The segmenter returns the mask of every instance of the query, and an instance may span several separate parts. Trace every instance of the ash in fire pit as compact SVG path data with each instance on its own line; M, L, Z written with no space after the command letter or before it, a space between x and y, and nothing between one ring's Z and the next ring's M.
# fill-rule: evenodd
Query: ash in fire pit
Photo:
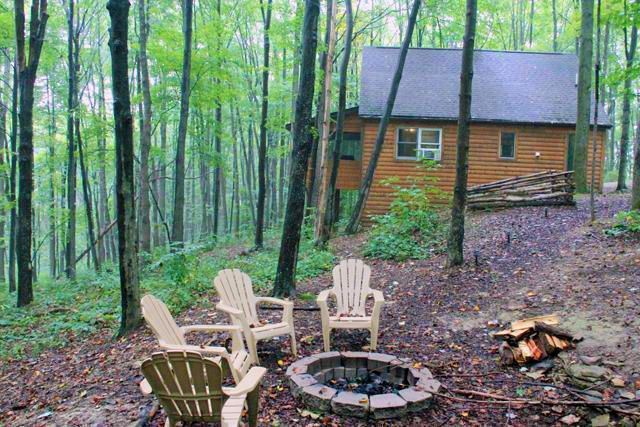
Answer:
M429 406L433 398L432 392L437 392L441 384L435 380L428 369L414 367L410 360L379 353L353 352L327 352L304 358L290 365L287 372L292 393L309 409L321 412L331 412L340 415L379 419L399 417L411 412L421 411Z

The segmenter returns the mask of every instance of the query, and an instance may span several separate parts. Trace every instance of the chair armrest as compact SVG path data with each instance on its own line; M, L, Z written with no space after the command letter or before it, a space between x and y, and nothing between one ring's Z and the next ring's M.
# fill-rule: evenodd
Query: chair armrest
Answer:
M139 385L141 391L144 396L152 394L152 389L147 379L143 379L143 380Z
M236 325L192 325L188 326L184 326L180 328L184 334L194 332L230 332L239 331L243 330L238 326Z
M262 378L268 370L262 367L252 367L249 371L236 387L223 387L223 392L228 396L237 396L241 395L246 394L254 390L259 384Z
M384 296L382 292L378 290L373 290L372 288L371 293L372 296L373 294L374 302L375 303L384 303L385 301Z
M159 345L163 350L168 351L191 351L199 353L205 355L209 354L223 357L228 358L230 353L224 347L210 346L186 345L182 345L168 344L162 341L160 341Z
M291 301L284 300L276 298L270 297L257 297L255 300L257 304L266 303L268 303L282 306L286 308L287 307L293 307L294 303Z
M326 304L329 296L331 295L332 291L333 290L327 289L329 290L324 290L319 293L317 298L316 301L319 305L324 303L325 304Z
M243 311L230 306L221 302L216 305L216 309L217 309L226 313L233 316L241 316L243 315Z

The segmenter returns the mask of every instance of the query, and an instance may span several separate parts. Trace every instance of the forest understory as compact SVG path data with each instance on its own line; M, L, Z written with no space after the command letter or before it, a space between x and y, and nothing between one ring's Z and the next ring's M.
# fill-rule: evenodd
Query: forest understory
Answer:
M617 212L628 208L629 198L626 194L608 194L597 197L598 223L589 227L589 201L580 199L576 207L535 207L469 214L465 241L466 265L452 270L444 269L444 254L427 260L402 262L368 260L372 268L372 287L383 290L387 303L383 309L378 351L410 358L428 368L444 386L430 411L380 425L553 425L572 413L585 424L600 413L583 407L512 404L493 405L449 393L447 389L473 390L515 397L576 399L567 389L543 387L547 384L561 385L564 378L559 357L552 370L534 381L518 368L498 365L498 342L488 334L518 318L558 312L562 326L585 339L567 354L569 360L583 356L600 357L603 364L624 379L624 387L604 386L601 391L605 398L616 399L621 392L638 394L640 381L640 250L637 239L610 237L603 232ZM155 349L156 341L145 326L124 339L113 341L113 330L107 328L60 349L42 353L38 356L0 365L0 425L74 425L111 426L134 425L155 400L139 393L140 362ZM261 342L261 362L269 370L260 397L259 425L361 425L363 420L330 416L317 418L302 415L302 407L292 398L283 372L293 360L287 339ZM320 313L316 311L294 311L300 357L321 351ZM212 291L208 301L176 316L179 324L225 322L224 317L212 309L216 297ZM333 332L332 347L339 350L367 349L367 332ZM366 238L362 233L354 237L338 237L331 242L337 258L358 255ZM298 295L316 294L331 285L330 273L298 284ZM150 425L164 425L164 416L160 410L151 420ZM311 307L316 304L306 298L297 298L296 307ZM265 317L277 318L277 311L262 311ZM611 413L612 420L622 415ZM211 337L200 337L204 343Z

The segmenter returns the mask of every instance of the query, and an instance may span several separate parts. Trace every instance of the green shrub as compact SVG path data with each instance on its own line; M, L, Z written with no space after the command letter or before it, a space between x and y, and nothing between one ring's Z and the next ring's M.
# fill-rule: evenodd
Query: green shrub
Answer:
M627 211L619 212L616 217L616 224L604 231L609 235L613 236L628 235L636 235L640 234L640 210Z
M433 162L424 161L420 167L427 172L424 176L412 177L406 179L403 186L398 178L387 179L385 183L393 188L395 198L386 214L372 217L374 224L364 251L364 255L373 258L402 260L409 259L422 259L427 258L440 249L447 227L447 222L433 205L433 200L443 200L447 195L434 185L436 179L427 174L436 167Z

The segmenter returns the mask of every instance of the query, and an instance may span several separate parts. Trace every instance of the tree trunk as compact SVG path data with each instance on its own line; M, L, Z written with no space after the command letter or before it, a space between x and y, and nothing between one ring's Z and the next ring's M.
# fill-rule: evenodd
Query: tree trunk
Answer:
M632 186L631 209L636 210L640 209L640 114L637 114L636 119L635 145L634 156L633 171Z
M327 196L330 179L328 167L329 155L329 146L331 114L332 73L335 48L336 34L336 16L337 4L332 9L332 13L328 16L327 29L329 35L323 76L324 80L322 87L323 93L321 97L323 101L319 146L318 189L318 194L314 236L316 245L322 246L328 241L329 237L324 221L328 203Z
M17 232L16 245L18 278L17 307L29 305L33 300L32 229L32 205L34 156L33 135L33 113L35 80L46 29L47 16L47 0L34 0L31 8L28 55L26 54L24 0L15 0L15 23L17 47L19 91L19 130L20 142L18 150L19 174L19 184Z
M468 177L468 160L471 114L473 67L473 62L477 14L477 0L467 0L465 31L462 54L462 66L460 80L459 109L457 131L456 172L451 214L451 222L447 244L447 263L449 267L460 265L464 262L463 251L466 198Z
M49 114L51 119L49 129L48 156L47 160L49 176L49 211L48 215L49 227L49 273L51 278L57 277L57 262L56 227L57 219L55 209L56 209L55 196L55 137L57 130L56 126L55 99L55 91L50 87L49 80L47 77L48 105Z
M590 191L590 214L592 223L596 220L595 203L595 186L596 164L597 147L598 123L599 104L601 95L600 88L600 60L601 16L601 0L597 0L597 12L596 27L597 31L596 36L596 47L595 80L594 91L595 95L594 116L594 120L592 142L592 160L591 164Z
M140 73L140 81L142 89L143 110L143 118L140 133L140 185L138 198L140 233L140 250L147 253L151 253L151 236L149 186L149 157L151 146L151 133L152 105L150 89L150 81L147 54L147 43L149 28L146 16L145 4L145 0L138 0L139 61Z
M272 0L267 0L266 11L263 2L261 2L261 8L263 19L264 28L263 33L263 59L262 82L261 116L260 125L260 140L258 154L258 193L256 219L255 247L259 249L263 247L263 239L265 216L266 186L267 125L269 101L269 85L270 39L270 29L272 5Z
M17 226L16 189L17 161L18 118L19 76L17 54L16 55L16 64L13 69L12 106L11 117L12 125L10 143L11 141L10 154L10 165L9 190L7 194L8 203L11 207L10 214L8 276L10 292L15 292L16 288L16 248Z
M556 52L558 51L558 27L557 0L552 0L552 9L553 31L552 37L553 43L553 51Z
M577 114L574 162L574 175L576 191L584 193L588 191L587 184L587 164L589 140L591 101L591 90L593 67L593 11L594 7L593 0L581 0L582 11L581 16L581 28L579 50L579 65L577 95Z
M337 219L335 213L337 210L335 201L339 199L339 195L336 191L337 180L341 155L341 148L343 141L347 88L347 74L351 52L353 27L353 21L351 0L345 0L346 14L345 47L339 73L339 97L335 141L333 149L331 167L331 174L326 194L327 205L325 214L323 218L325 234L322 237L322 245L326 244L331 235L332 229L334 224Z
M290 175L290 186L288 194L278 264L273 292L274 296L284 296L292 294L295 289L295 275L302 223L304 218L305 190L305 180L311 147L310 130L312 123L312 103L315 79L315 62L317 43L317 30L319 10L319 0L305 0L305 9L303 21L301 65L301 73L298 93L296 104L293 137L294 142Z
M626 62L623 102L621 130L620 151L619 170L618 174L617 191L621 191L627 189L627 179L628 157L630 134L630 124L631 120L630 116L632 89L632 73L633 65L637 43L637 37L638 33L637 26L633 25L631 33L630 41L627 40L627 30L625 26L625 41L624 46Z
M160 176L158 184L159 189L158 200L158 208L160 211L162 217L166 219L167 215L166 204L166 178L167 170L166 163L167 141L167 122L165 118L161 118L160 129L160 150L163 155L160 161L159 170L158 172ZM166 241L161 236L161 243L165 245Z
M9 182L5 167L5 156L8 152L8 144L7 137L8 133L7 128L8 94L6 97L4 89L0 89L0 180L0 191L4 200L9 191ZM6 280L5 271L6 246L4 237L5 233L6 210L4 206L0 206L0 282L3 286ZM5 56L5 61L2 68L6 71L4 76L7 87L10 80L10 71L11 67L8 49L2 52Z
M382 150L387 129L401 79L408 50L411 40L417 16L420 6L421 0L415 0L407 24L407 29L399 55L398 60L388 95L384 113L381 118L377 133L375 145L364 177L359 191L358 198L346 229L347 234L352 234L356 232L367 200L379 157Z
M91 253L95 271L100 270L100 262L98 258L96 246L91 243L96 242L95 235L95 231L93 217L92 199L90 185L83 152L81 135L80 130L80 124L79 119L76 118L75 125L76 138L78 146L80 164L83 187L83 194L85 202L85 208L87 219L88 236L89 238L88 242L91 246Z
M67 175L67 227L65 251L66 257L66 274L69 279L74 280L76 276L76 268L75 264L76 252L76 187L77 185L76 172L75 145L74 136L76 88L77 81L74 48L74 23L75 17L74 0L69 0L69 4L67 13L68 35L68 44L67 48L68 64L68 85L67 108L67 136L68 152Z
M116 159L116 195L121 303L121 320L119 335L123 336L141 324L141 320L138 260L138 239L136 227L134 189L134 158L133 119L131 111L128 75L128 24L129 0L109 0L107 7L111 20L110 38L109 43L112 61L113 108L115 133Z
M222 154L221 152L222 112L221 105L218 101L216 104L215 118L216 122L214 130L215 145L216 159L216 165L214 173L213 206L214 204L213 215L213 233L217 238L219 233L220 201L221 175Z
M184 0L183 5L183 25L184 43L182 73L180 114L175 164L174 201L172 235L172 242L179 248L184 246L184 225L185 191L185 161L186 141L189 111L190 85L191 58L192 42L192 22L193 0Z

